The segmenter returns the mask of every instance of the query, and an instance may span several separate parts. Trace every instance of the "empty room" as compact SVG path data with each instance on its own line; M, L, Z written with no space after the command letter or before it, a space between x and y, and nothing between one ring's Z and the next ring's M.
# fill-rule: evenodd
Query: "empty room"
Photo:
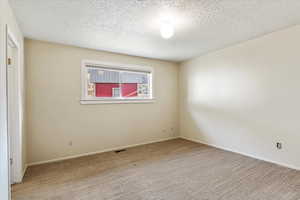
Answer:
M300 200L300 4L300 0L53 0L49 1L29 0L0 0L0 200Z

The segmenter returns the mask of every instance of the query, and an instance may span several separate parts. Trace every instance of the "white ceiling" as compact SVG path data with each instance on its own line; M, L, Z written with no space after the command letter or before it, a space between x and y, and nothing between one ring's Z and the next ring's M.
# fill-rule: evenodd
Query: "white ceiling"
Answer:
M67 44L89 48L133 55L175 61L181 61L242 41L299 23L300 19L300 0L10 0L25 37ZM175 34L173 38L165 40L160 37L159 28L160 21L166 17L171 18L175 25Z

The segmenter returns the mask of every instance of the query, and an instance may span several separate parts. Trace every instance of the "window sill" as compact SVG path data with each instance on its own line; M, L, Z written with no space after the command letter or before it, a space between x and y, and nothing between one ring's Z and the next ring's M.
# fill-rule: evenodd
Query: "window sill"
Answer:
M151 99L126 99L106 100L80 100L80 104L84 105L95 104L137 104L154 103L155 101L155 99L153 98Z

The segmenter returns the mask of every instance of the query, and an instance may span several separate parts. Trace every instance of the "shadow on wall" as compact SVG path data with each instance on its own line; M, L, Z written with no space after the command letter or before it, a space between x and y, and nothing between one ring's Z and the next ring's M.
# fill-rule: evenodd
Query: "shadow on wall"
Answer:
M271 142L272 145L281 140L280 135L284 130L277 129L270 124L264 123L260 121L247 119L242 116L235 113L226 112L221 110L213 109L199 105L190 105L189 110L189 117L195 128L198 131L196 136L199 140L209 144L212 144L226 148L235 149L240 148L241 144L247 143L251 143L251 148L247 149L253 154L256 154L260 152L264 151L264 148L268 148L268 145L265 145L265 141L267 141L270 136L273 137L273 142ZM259 141L257 136L259 135Z
M295 121L295 115L290 115L282 116L282 113L294 113L294 109L285 107L281 108L283 97L278 96L278 87L274 90L272 82L280 80L265 76L268 69L262 70L266 73L258 73L263 67L254 65L252 69L233 65L221 65L216 64L215 66L203 67L199 68L195 67L187 67L185 73L187 77L184 84L187 91L184 101L185 112L183 115L184 121L183 125L187 135L185 136L195 138L206 143L237 150L254 155L265 156L271 156L274 150L275 143L279 141L284 143L293 142L284 140L287 136L297 135L296 131L300 129L299 123Z

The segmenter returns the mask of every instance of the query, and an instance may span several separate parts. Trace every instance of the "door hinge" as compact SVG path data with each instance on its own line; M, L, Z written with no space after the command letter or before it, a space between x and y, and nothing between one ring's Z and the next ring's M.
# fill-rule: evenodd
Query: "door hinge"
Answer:
M10 64L11 66L12 61L11 57L10 59L9 57L7 61L9 66Z
M14 159L10 158L10 165L13 165L13 160Z

